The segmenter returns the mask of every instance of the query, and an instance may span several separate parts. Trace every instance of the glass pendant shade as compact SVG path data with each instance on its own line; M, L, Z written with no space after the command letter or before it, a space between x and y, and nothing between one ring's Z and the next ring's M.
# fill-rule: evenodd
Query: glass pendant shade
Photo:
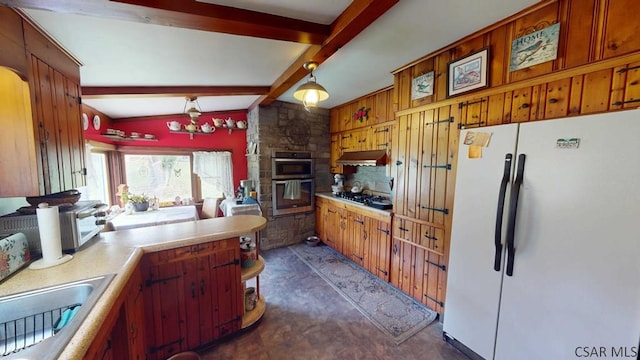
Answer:
M316 107L318 103L325 100L329 98L329 95L325 88L315 82L315 77L311 76L307 82L297 88L293 95L296 99L302 102L305 108Z

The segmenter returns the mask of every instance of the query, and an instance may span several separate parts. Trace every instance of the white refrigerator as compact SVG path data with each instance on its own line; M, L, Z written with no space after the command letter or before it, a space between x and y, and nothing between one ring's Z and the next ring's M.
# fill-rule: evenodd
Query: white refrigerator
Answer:
M587 357L637 358L640 334L640 110L630 110L611 113L518 124L462 130L458 158L449 265L443 328L445 339L463 350L473 358L496 359L575 359ZM470 131L475 139L491 134L487 147L465 145L464 141Z

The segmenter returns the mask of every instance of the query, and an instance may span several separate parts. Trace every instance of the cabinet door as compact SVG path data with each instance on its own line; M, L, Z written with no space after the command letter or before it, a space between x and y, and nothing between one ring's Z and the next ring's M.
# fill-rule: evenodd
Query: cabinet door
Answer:
M326 241L325 229L326 213L326 205L324 199L320 198L321 197L316 197L315 204L315 228L316 234L322 241Z
M365 268L383 280L389 281L390 275L389 271L391 247L391 226L389 222L368 218L368 231L369 237L368 246L365 250Z
M341 209L339 209L335 206L331 204L327 204L326 225L326 229L325 229L327 245L328 245L338 252L342 253L342 249L343 245L342 240L342 227L347 225L341 222Z
M184 284L182 262L170 262L158 264L150 264L143 269L143 277L145 281L145 285L143 293L145 305L146 338L147 352L149 359L165 359L178 352L186 350L186 318L183 305L185 301L183 292Z
M184 280L184 289L183 289L185 301L184 306L186 318L186 340L187 348L192 349L209 342L213 340L214 336L212 309L211 281L209 271L210 264L208 256L201 256L182 261Z
M31 65L30 84L32 88L33 115L34 123L38 130L39 150L40 157L38 167L41 178L40 191L44 193L53 193L85 185L84 156L84 144L79 103L79 86L36 57L31 55Z
M143 360L146 358L145 351L145 330L146 324L144 320L144 313L143 288L142 273L140 269L136 269L133 274L127 286L127 292L124 305L125 311L129 349L129 359L136 360Z
M346 246L344 248L344 254L359 265L364 266L364 250L367 245L368 240L367 225L367 217L357 213L349 211L347 212L348 222L348 234L345 239Z
M241 272L240 259L239 240L237 239L224 240L228 242L236 241L235 246L222 247L213 254L209 256L211 285L211 302L213 309L213 315L214 337L216 339L230 334L240 329L242 318L244 311L243 305L244 297L241 281Z

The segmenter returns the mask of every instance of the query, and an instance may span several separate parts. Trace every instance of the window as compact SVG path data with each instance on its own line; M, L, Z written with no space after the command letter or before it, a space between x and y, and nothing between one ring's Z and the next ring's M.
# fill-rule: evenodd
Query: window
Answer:
M209 197L219 198L224 194L233 194L233 177L231 153L227 151L203 152L198 151L193 153L194 161L194 171L200 179L202 198Z
M104 152L98 152L94 147L87 143L86 148L86 155L87 159L86 163L87 171L87 185L86 189L87 193L86 199L99 200L106 204L110 204L109 181L107 154Z
M126 181L130 193L140 194L144 193L150 196L158 198L160 202L172 202L178 196L181 198L193 198L191 162L189 155L161 155L139 154L124 154L124 161Z

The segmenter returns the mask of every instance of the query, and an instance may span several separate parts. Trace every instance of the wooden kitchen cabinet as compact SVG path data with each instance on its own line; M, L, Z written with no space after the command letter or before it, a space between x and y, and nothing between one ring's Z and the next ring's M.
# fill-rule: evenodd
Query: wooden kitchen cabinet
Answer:
M347 230L347 214L346 210L342 209L330 201L326 208L325 231L325 239L323 239L327 245L331 247L338 252L343 253L343 243Z
M80 105L80 86L79 63L69 56L38 30L10 9L2 8L0 15L1 30L0 43L3 49L3 54L0 58L0 65L13 69L28 83L29 104L21 104L19 112L11 117L15 121L20 120L21 131L10 135L11 142L3 142L0 147L3 154L10 154L17 158L2 162L1 172L21 174L21 176L6 177L0 190L0 196L29 196L47 194L75 188L86 185L84 161L84 144ZM25 121L32 123L26 128Z
M230 334L240 329L243 315L239 238L229 239L163 251L146 255L143 259L142 271L144 282L144 306L145 310L147 359L164 359L178 352L193 349Z
M120 295L115 302L90 346L85 354L84 359L91 360L125 359L138 360L146 359L144 344L144 330L146 325L143 316L144 310L142 300L142 278L140 270L135 269Z
M391 217L389 221L372 218L367 218L368 240L365 244L364 253L364 262L363 266L381 279L388 282L390 275L390 263L391 241Z
M368 240L369 234L369 219L362 214L348 210L347 215L347 235L343 242L343 254L359 265L364 267L365 255L365 248L369 248Z

